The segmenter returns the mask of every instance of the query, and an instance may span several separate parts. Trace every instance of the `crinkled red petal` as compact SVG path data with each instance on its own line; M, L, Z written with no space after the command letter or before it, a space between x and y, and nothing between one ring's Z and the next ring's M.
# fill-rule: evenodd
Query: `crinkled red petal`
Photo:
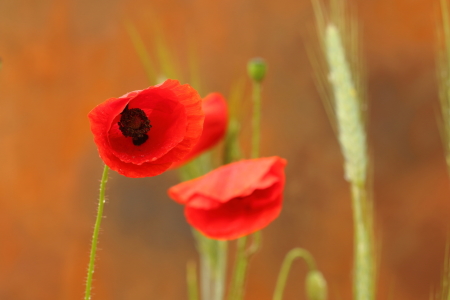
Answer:
M147 134L149 138L145 143L139 146L134 145L130 137L125 137L119 129L118 123L121 116L119 115L114 119L109 130L109 140L113 154L119 158L122 162L137 164L142 164L146 162L153 162L160 158L180 143L185 137L187 125L187 120L185 108L179 101L174 93L167 89L157 88L153 87L143 91L130 100L128 104L128 109L137 108L143 109L150 121L151 129Z
M174 163L183 159L192 149L198 141L202 133L204 120L204 113L202 109L201 99L196 90L187 84L181 85L176 80L166 80L162 86L160 87L169 89L174 93L181 104L185 107L186 113L186 117L187 128L183 140L154 163Z
M210 93L202 100L202 106L205 116L202 135L195 146L184 159L171 166L171 168L176 168L186 163L218 143L224 136L226 132L228 121L228 110L225 98L219 93Z
M269 157L242 161L223 166L199 178L181 183L169 189L169 196L179 203L186 205L185 214L188 221L191 225L209 237L217 239L234 239L251 233L265 227L280 214L282 203L282 195L285 181L284 168L287 161L278 157Z
M197 92L188 85L181 85L175 80L168 80L161 84L141 91L133 91L119 98L112 98L94 108L89 114L94 140L98 147L100 156L109 167L123 175L130 177L139 177L154 176L160 174L169 168L173 163L183 158L196 143L201 134L204 116L201 106L201 99ZM134 146L131 138L124 137L118 128L121 113L127 105L131 108L141 108L150 120L152 127L148 134L150 139L142 145Z
M265 227L278 217L282 207L282 184L276 184L275 186L262 190L258 190L246 197L233 199L230 201L221 205L215 209L198 209L190 206L186 206L185 211L187 222L210 238L225 240L232 240L252 233Z
M169 195L176 201L182 204L187 204L198 195L202 195L210 201L225 202L237 197L242 197L250 194L257 189L263 189L273 184L283 172L286 161L279 157L276 156L272 157L240 161L220 167L205 175L196 179L181 183L169 189ZM205 206L211 206L205 200ZM200 204L196 201L197 207Z

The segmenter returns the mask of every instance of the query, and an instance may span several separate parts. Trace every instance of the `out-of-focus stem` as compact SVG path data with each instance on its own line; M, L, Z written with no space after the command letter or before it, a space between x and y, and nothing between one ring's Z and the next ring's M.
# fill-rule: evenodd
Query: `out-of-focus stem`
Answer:
M228 300L241 300L243 296L244 292L245 281L246 273L250 256L254 254L258 249L260 244L261 235L258 231L253 236L253 242L249 249L246 248L247 241L247 237L241 237L237 242L237 250L235 268L234 268L229 296ZM252 125L252 137L251 158L258 158L260 154L260 142L261 98L261 82L262 78L256 78L254 72L249 72L252 79L252 98L253 102Z
M197 271L195 262L191 261L187 263L187 276L188 294L189 300L199 300L198 287L197 275Z
M282 300L284 290L290 269L294 260L298 258L303 258L307 264L310 271L316 270L316 265L314 259L310 253L306 250L301 248L296 248L289 251L284 260L277 280L276 287L274 293L273 300Z
M252 94L253 104L252 127L252 145L251 158L259 158L260 141L261 137L260 131L261 115L261 82L257 81L253 81L253 87Z
M194 230L193 233L197 241L197 248L200 256L201 298L209 300L224 300L226 275L227 247L227 241L220 241L211 239L202 235L201 233Z
M153 85L157 83L157 75L155 71L155 66L150 57L142 39L139 33L132 23L128 22L125 24L129 35L132 41L134 47L140 59L146 73L149 83Z
M229 295L228 300L241 300L243 296L243 288L245 280L245 276L248 262L246 255L246 250L247 238L246 236L241 238L237 240L237 254L235 266L233 273Z
M211 257L212 253L211 248L211 244L213 241L205 237L200 233L193 229L193 234L196 239L197 249L199 253L200 259L200 281L201 295L201 299L211 299L212 275L212 261Z
M225 291L226 272L227 256L227 245L228 245L227 241L215 241L216 247L215 247L217 257L216 258L214 271L213 284L213 300L223 300Z
M98 239L105 201L105 189L108 178L109 167L105 165L104 168L100 186L100 190L98 208L96 220L93 235L90 256L88 271L87 275L85 295L84 300L90 300L91 298L92 281L94 272L95 260L96 252L98 241Z
M227 133L225 138L224 149L223 160L223 164L227 164L239 160L242 156L241 151L238 139L239 136L240 126L239 122L233 117L230 117Z
M262 239L261 232L256 232L251 235L252 239L251 244L247 246L248 236L243 237L237 240L237 246L235 264L232 277L228 300L241 300L244 295L244 291L246 274L250 258L260 249Z
M374 262L372 250L372 241L370 216L367 210L368 208L366 190L363 184L351 183L353 209L354 229L354 243L355 255L354 259L355 263L354 270L354 287L355 299L359 300L374 299Z

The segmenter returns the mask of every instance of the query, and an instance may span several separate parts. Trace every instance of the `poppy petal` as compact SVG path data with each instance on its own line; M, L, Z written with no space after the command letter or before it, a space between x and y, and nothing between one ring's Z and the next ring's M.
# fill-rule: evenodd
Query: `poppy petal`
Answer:
M225 98L219 93L210 93L202 100L202 107L205 114L205 119L202 134L199 140L192 150L180 161L178 163L174 163L171 168L176 168L186 163L202 153L213 147L215 145L225 136L228 122L228 110Z
M256 189L260 188L264 188L271 184L273 180L277 180L278 173L273 175L268 171L272 168L279 170L281 166L285 166L285 160L278 157L259 158L255 164L255 160L244 160L233 163L233 168L228 165L222 166L202 177L189 181L180 183L169 190L169 194L182 204L193 196L198 193L216 201L225 202L229 199L241 196L245 196L251 193ZM237 178L234 180L224 180L224 178Z
M282 202L282 197L285 181L284 168L287 161L278 157L269 157L249 160L245 160L223 166L199 178L181 183L169 189L168 194L177 202L185 205L185 215L187 220L192 226L211 238L228 240L243 236L264 228L278 216L281 210Z
M122 97L110 99L94 108L88 115L91 123L91 130L94 135L94 141L97 145L100 156L109 167L123 175L130 177L139 177L154 176L166 171L173 163L182 159L194 146L201 135L204 117L201 105L201 99L197 92L187 84L181 85L178 81L169 79L162 84L145 89L128 93ZM130 123L122 123L122 118L134 118L127 114L127 110L139 111L140 119L129 119L125 121ZM119 126L133 126L125 129Z
M264 228L279 216L282 207L281 204L282 198L280 194L274 199L264 205L257 208L252 207L251 202L260 200L256 193L247 199L243 200L239 198L230 201L215 209L206 210L193 208L189 206L185 210L185 215L189 224L198 229L207 236L215 239L226 240L233 240L247 235ZM262 200L268 200L264 198Z

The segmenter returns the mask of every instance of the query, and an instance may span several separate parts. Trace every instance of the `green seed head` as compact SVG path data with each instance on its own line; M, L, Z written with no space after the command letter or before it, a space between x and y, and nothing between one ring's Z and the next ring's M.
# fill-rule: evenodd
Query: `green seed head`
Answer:
M257 82L261 82L264 78L266 73L267 66L263 58L252 58L248 63L247 68L249 76L251 79Z

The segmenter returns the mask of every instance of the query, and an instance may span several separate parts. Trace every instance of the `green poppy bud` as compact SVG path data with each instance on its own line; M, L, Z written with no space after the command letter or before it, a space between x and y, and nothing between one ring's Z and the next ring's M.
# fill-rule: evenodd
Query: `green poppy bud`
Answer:
M252 58L248 63L247 68L249 76L251 79L257 82L261 82L264 78L266 73L267 66L263 58Z
M308 273L306 280L306 290L307 296L309 300L326 300L327 298L327 284L325 279L321 272L317 270L313 270Z

